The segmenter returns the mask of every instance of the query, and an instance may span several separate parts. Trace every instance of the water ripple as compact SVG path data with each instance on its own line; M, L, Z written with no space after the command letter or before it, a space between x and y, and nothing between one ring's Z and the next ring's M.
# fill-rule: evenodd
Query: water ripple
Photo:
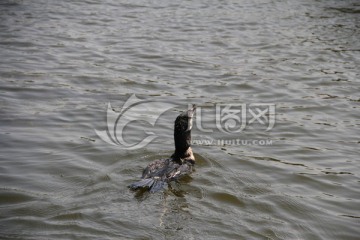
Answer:
M359 205L359 92L359 4L355 1L317 1L310 4L300 1L190 1L175 2L163 1L148 2L142 1L37 1L5 0L0 2L0 148L0 226L1 238L13 239L264 239L357 239L359 235L357 210ZM173 150L173 117L188 103L195 103L205 111L201 124L214 132L203 132L194 125L193 138L214 140L213 144L194 144L197 161L193 175L166 191L156 194L130 192L126 186L139 176L144 166L154 159L170 156ZM130 151L108 145L96 136L94 129L106 129L106 107L109 101L118 113L123 104L132 93L146 101L166 101L178 106L163 115L152 129L159 137L145 149ZM215 104L272 103L276 105L276 124L271 131L262 131L251 125L235 135L216 131ZM272 145L219 145L216 140L231 139L271 139ZM131 129L128 140L136 140L142 136ZM142 125L135 130L148 130Z

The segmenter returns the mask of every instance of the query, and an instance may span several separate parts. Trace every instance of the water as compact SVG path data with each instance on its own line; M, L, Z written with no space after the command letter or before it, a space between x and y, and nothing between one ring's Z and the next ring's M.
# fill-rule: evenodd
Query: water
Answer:
M0 2L0 127L0 239L360 239L359 146L359 124L360 4L356 1L252 1L112 1L32 1L6 0ZM276 125L268 132L256 127L244 129L240 134L229 134L218 131L207 133L194 126L193 139L210 139L214 144L197 144L193 147L197 159L196 172L171 189L157 194L135 193L125 187L138 179L144 166L152 160L170 155L173 150L172 130L174 117L190 103L195 103L203 109L203 126L210 126L214 121L210 114L216 104L243 103L270 103L276 105ZM94 132L106 129L106 112L108 101L118 113L122 105L133 93L145 101L154 100L175 104L175 108L166 112L154 126L135 124L135 130L147 126L160 137L144 148L130 151L104 142ZM272 145L248 144L218 145L218 139L271 140ZM128 142L143 138L142 131L127 131Z

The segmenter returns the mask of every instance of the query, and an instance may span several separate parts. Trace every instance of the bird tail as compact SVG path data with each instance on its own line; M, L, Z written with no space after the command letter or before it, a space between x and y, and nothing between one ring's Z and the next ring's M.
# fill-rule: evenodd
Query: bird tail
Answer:
M148 188L151 193L154 193L166 188L167 184L166 182L160 179L148 178L147 179L143 179L128 186L130 189L135 190L136 190L140 188Z

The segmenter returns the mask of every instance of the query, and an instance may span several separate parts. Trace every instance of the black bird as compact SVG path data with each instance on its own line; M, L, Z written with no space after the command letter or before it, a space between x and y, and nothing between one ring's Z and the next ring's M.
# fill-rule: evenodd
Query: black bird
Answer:
M192 108L180 114L175 120L174 129L175 151L170 158L156 160L150 163L143 171L141 180L128 186L131 189L135 190L141 188L148 188L150 192L154 193L164 188L172 181L177 181L180 177L191 173L195 163L195 159L191 147L191 133L193 117L195 112L196 107L194 104Z

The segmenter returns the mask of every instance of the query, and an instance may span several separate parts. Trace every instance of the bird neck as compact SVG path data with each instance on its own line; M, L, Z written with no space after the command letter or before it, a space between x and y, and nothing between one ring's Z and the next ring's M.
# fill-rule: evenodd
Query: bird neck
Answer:
M191 143L191 131L185 131L187 132L182 132L178 133L176 132L174 133L175 149L175 155L178 156L182 157L187 151L189 147L190 149Z

